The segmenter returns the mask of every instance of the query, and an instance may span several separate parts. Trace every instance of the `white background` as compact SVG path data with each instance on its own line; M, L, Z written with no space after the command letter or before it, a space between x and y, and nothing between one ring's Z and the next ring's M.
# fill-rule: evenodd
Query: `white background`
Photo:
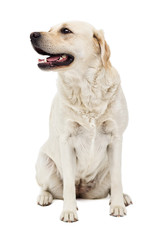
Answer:
M162 125L163 119L162 109L163 101L163 8L161 0L121 1L111 0L77 1L70 0L54 1L46 0L21 1L5 1L1 6L0 69L0 122L0 154L0 197L1 239L21 239L25 240L34 239L121 239L163 239L162 228L163 204L162 184L163 160L163 129ZM111 49L111 61L120 73L123 89L127 99L130 119L128 127L124 135L123 154L123 163L122 167L124 192L128 193L133 199L133 206L127 207L128 215L123 218L114 218L109 216L109 199L95 200L78 200L78 210L79 222L71 224L62 223L59 219L62 208L62 201L54 201L51 206L43 208L36 205L36 199L39 189L35 180L35 163L40 146L44 143L48 136L48 120L51 102L56 91L56 73L40 71L37 66L37 53L32 49L28 35L33 31L48 31L51 26L67 20L80 20L89 22L97 28L104 30L106 39Z

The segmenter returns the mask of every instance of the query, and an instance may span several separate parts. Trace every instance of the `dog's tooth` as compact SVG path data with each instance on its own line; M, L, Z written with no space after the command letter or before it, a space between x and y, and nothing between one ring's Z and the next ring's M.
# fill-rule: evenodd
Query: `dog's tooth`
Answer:
M66 55L62 55L62 58L66 58Z

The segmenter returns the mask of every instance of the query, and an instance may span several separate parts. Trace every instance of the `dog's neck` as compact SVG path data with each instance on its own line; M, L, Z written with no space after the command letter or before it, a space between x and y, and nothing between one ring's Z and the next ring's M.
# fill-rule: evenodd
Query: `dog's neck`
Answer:
M97 118L101 115L106 111L107 107L113 100L116 92L119 86L120 82L119 76L116 70L112 67L106 70L100 67L96 68L89 67L85 73L80 73L75 71L71 71L59 74L58 85L58 89L64 103L75 111L82 114L91 119L93 118Z

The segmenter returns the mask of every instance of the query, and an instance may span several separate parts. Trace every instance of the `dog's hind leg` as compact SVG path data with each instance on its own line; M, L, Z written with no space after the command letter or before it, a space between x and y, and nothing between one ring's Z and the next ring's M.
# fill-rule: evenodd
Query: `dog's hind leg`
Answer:
M37 181L41 188L41 192L39 196L38 195L37 203L42 206L47 206L51 204L54 198L59 199L63 199L63 184L54 161L45 154L41 152L38 157L36 165L36 177Z

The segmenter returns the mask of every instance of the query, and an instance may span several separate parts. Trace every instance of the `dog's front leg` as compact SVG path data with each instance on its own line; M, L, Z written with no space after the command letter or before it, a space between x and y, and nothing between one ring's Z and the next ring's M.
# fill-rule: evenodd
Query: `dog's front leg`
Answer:
M60 148L61 160L63 175L63 197L64 201L63 210L60 218L61 218L62 221L69 222L73 222L78 220L78 218L76 210L76 197L75 180L76 162L76 158L75 154L74 149L71 145L67 137L61 137L60 140Z
M121 163L122 145L122 136L118 137L115 137L112 143L109 145L108 152L110 164L110 168L111 186L111 198L110 215L115 216L122 216L126 215L126 211L123 199L123 194L121 178Z

